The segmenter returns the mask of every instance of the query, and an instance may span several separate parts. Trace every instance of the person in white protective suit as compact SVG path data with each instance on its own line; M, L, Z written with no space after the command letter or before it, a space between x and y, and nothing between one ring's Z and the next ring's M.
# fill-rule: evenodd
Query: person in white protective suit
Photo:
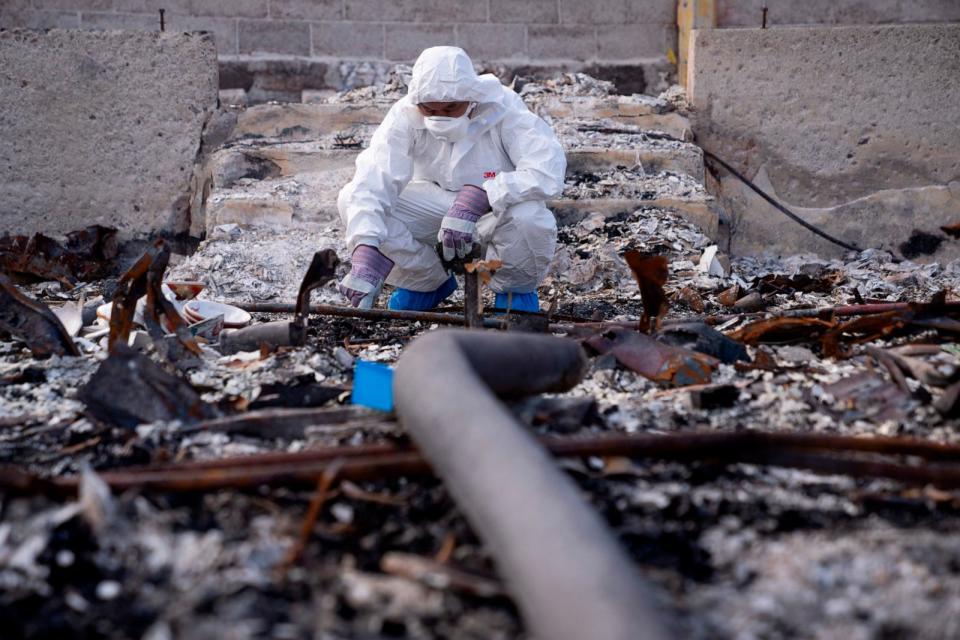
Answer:
M496 296L495 308L539 311L536 288L546 275L556 249L556 222L544 203L562 192L566 165L565 153L548 124L527 109L520 97L491 74L478 76L469 57L461 48L441 46L425 49L414 64L407 95L394 104L356 162L355 176L339 193L338 208L346 228L346 239L352 254L351 272L341 281L339 289L356 307L371 308L385 282L397 287L387 305L392 309L423 310L435 307L457 289L456 279L445 270L436 250L439 242L445 261L468 256L475 242L485 248L484 259L503 261L489 283Z

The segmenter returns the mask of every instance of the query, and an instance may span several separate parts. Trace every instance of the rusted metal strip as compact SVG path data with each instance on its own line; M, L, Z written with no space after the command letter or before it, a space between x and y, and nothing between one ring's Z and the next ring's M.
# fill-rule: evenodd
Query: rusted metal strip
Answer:
M807 463L813 458L784 458L781 453L829 454L829 472L860 477L884 477L907 482L936 483L940 486L960 486L960 446L943 444L918 439L753 432L652 435L635 434L582 437L542 437L538 442L556 457L611 456L656 459L681 462L709 461L795 467L824 471L821 461ZM373 444L360 446L328 447L294 453L271 453L204 461L193 461L101 472L101 476L115 490L137 487L145 489L198 491L291 483L312 486L333 460L343 460L337 477L353 480L393 477L398 474L422 475L431 473L429 466L415 449L395 444ZM15 492L41 493L74 491L79 480L73 477L48 480L13 468L0 468L0 486ZM919 465L865 458L837 457L838 453L872 454L876 456L894 456L953 464Z

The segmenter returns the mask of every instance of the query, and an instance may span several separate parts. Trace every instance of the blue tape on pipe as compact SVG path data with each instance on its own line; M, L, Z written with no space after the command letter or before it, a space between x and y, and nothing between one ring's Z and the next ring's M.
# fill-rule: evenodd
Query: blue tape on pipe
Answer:
M384 364L368 361L359 360L355 367L352 397L352 403L387 412L392 412L394 408L393 397L393 368Z

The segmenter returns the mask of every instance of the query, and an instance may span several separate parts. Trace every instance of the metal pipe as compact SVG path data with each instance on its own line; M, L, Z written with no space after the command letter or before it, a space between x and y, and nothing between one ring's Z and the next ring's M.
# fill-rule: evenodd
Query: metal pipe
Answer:
M829 316L842 317L869 315L894 311L908 311L916 303L899 302L895 303L877 303L806 309L797 309L774 312L750 312L709 316L699 315L667 319L662 322L664 327L693 322L704 322L710 324L719 324L735 319L791 317L796 318ZM331 305L310 305L310 314L378 320L394 320L417 321L453 326L463 326L466 320L464 315L454 313L397 311L382 309L360 309ZM597 321L571 320L550 323L547 330L559 333L569 333L577 330L590 329L603 330L613 328L629 328L640 330L642 326L639 321ZM294 313L296 305L292 303L248 303L235 305L249 312L270 313ZM485 328L504 329L506 324L503 319L495 317L485 317L482 322ZM960 312L960 303L946 303L941 310L944 314ZM543 315L539 314L521 314L526 315Z
M553 640L627 640L668 637L647 604L647 593L636 567L597 514L585 504L576 485L560 471L543 448L525 430L495 395L520 395L569 389L581 379L588 361L575 341L546 336L447 330L428 333L412 343L399 358L394 381L395 406L401 422L447 487L493 556L535 637Z
M465 322L465 316L461 314L430 312L400 311L384 309L361 309L344 306L316 304L309 306L309 313L313 314L337 317L357 318L375 320L397 320L416 321L454 326L463 326ZM249 312L268 313L293 313L297 310L295 303L238 303L238 307ZM484 319L484 326L491 328L501 328L504 323L501 319Z

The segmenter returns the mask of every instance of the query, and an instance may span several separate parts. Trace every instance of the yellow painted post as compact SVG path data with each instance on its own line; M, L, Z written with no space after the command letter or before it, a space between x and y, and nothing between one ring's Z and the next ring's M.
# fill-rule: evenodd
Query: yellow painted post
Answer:
M698 29L714 28L716 24L716 15L715 0L678 0L677 16L678 36L678 82L686 88L688 70L689 48L691 40L691 30Z

